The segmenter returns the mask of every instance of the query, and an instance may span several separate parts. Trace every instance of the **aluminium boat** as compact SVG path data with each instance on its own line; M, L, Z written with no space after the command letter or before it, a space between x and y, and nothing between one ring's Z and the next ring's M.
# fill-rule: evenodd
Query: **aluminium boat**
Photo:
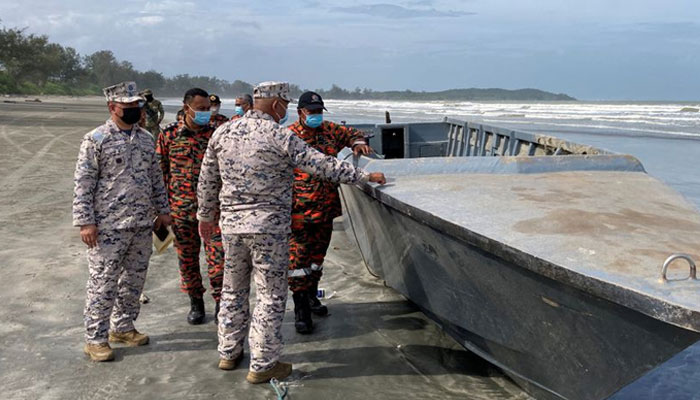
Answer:
M649 174L636 158L556 138L445 118L443 122L366 125L356 126L366 131L378 156L353 160L367 170L384 172L390 180L386 185L341 186L346 229L356 241L369 269L414 303L463 346L495 364L535 398L560 399L646 398L700 398L700 286L694 261L700 259L700 212L682 196ZM338 157L347 158L352 155L346 148Z

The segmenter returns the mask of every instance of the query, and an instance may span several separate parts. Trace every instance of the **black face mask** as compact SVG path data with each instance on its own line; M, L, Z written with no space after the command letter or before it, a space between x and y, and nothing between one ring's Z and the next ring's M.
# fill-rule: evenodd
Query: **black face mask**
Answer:
M145 97L146 101L150 102L153 101L153 97L152 95L148 95L146 96Z
M140 120L141 116L141 107L133 107L129 108L122 108L123 116L119 118L126 124L130 125L134 124Z

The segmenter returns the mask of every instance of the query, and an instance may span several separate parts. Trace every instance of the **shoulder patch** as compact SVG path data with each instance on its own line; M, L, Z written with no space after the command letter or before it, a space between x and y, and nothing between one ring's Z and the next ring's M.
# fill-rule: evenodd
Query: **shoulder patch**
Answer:
M97 128L91 132L91 136L93 140L98 144L96 145L101 145L106 135L105 134L100 128Z

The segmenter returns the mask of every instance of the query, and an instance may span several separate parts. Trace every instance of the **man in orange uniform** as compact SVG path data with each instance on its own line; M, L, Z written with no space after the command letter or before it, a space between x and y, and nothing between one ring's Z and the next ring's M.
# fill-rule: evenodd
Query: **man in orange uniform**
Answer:
M337 184L315 178L297 168L294 173L292 220L292 234L290 240L290 269L288 278L295 305L295 327L298 333L311 333L313 329L311 313L322 316L327 314L327 308L321 304L317 297L318 283L322 275L322 266L330 241L333 228L333 219L342 214ZM300 96L297 108L299 119L288 128L312 147L328 155L336 156L340 150L346 147L352 148L355 154L368 154L371 150L360 131L328 121L323 121L324 104L321 96L314 92L305 92Z
M181 290L189 295L191 307L187 320L191 325L204 323L205 315L203 294L205 290L202 283L199 261L200 248L202 244L198 231L197 210L197 185L202 162L210 138L217 127L209 122L211 118L211 103L209 94L201 89L195 88L187 91L183 101L184 119L167 125L159 136L155 150L160 157L160 164L168 193L174 232L176 239L175 244L178 255L181 279ZM217 319L223 279L223 271L224 255L220 231L217 230L211 240L205 244L205 250L212 295L216 303L214 315Z

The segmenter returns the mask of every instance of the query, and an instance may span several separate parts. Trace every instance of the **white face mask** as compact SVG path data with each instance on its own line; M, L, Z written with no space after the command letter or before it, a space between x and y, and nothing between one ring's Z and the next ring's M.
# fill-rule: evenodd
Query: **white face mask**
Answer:
M219 110L220 110L220 106L213 106L209 109L211 110L211 114L214 115L218 114Z

